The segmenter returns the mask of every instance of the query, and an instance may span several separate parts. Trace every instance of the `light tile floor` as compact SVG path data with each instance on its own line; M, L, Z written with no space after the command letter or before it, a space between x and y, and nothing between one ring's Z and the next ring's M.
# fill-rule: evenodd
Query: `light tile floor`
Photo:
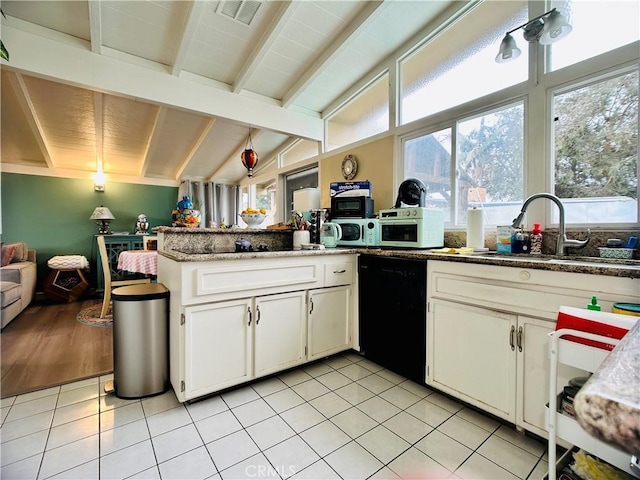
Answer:
M395 479L399 478L524 479L541 479L548 469L545 442L517 433L514 428L483 415L428 388L418 385L350 351L192 404L179 404L173 392L140 400L124 400L103 393L103 386L112 376L99 377L1 400L1 479L122 479L126 478L147 479Z

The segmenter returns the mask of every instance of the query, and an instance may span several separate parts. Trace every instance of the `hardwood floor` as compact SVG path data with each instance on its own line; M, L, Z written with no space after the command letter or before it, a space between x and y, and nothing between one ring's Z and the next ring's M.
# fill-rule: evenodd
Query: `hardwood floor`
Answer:
M1 353L0 360L1 369L0 392L1 398L29 392L111 372L113 368L112 339L112 329L85 325L76 320L76 316L81 309L100 303L102 299L89 299L64 304L41 301L34 302L1 331L0 338Z

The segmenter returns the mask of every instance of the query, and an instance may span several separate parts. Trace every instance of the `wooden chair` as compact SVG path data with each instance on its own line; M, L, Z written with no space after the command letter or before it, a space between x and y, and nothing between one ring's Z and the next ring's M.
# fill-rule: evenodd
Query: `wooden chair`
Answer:
M143 249L146 250L157 250L157 236L151 236L145 235L143 238Z
M104 292L103 303L100 318L105 318L109 308L111 300L111 291L114 287L138 284L150 283L150 278L140 279L116 280L112 281L111 274L111 268L108 257L104 237L99 235L97 238L98 248L104 276Z

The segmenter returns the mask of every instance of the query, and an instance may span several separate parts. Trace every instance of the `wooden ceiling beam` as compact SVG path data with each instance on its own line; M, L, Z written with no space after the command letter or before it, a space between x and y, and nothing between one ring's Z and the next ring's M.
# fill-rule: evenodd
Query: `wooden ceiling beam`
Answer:
M238 74L232 89L233 93L239 93L250 79L286 25L286 24L292 17L297 7L296 3L289 1L282 1L280 7L274 17L266 29L262 37L256 44L256 46Z
M26 119L37 143L39 149L49 168L55 168L55 162L51 155L51 150L43 128L41 124L35 107L32 101L22 75L9 72L8 76L17 97L17 100L23 111Z
M365 5L358 15L331 43L313 63L290 89L284 95L282 101L282 106L286 108L291 106L308 85L316 79L327 64L335 58L350 44L349 39L358 32L366 28L368 22L374 18L374 15L384 3L383 1L370 1L362 3Z

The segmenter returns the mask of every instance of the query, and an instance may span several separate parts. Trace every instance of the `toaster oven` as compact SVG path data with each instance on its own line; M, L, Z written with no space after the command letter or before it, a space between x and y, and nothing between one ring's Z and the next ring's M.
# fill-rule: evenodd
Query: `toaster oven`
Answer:
M379 210L380 234L380 247L414 248L421 249L428 248L438 248L444 246L444 210L424 207L405 207L383 210Z

